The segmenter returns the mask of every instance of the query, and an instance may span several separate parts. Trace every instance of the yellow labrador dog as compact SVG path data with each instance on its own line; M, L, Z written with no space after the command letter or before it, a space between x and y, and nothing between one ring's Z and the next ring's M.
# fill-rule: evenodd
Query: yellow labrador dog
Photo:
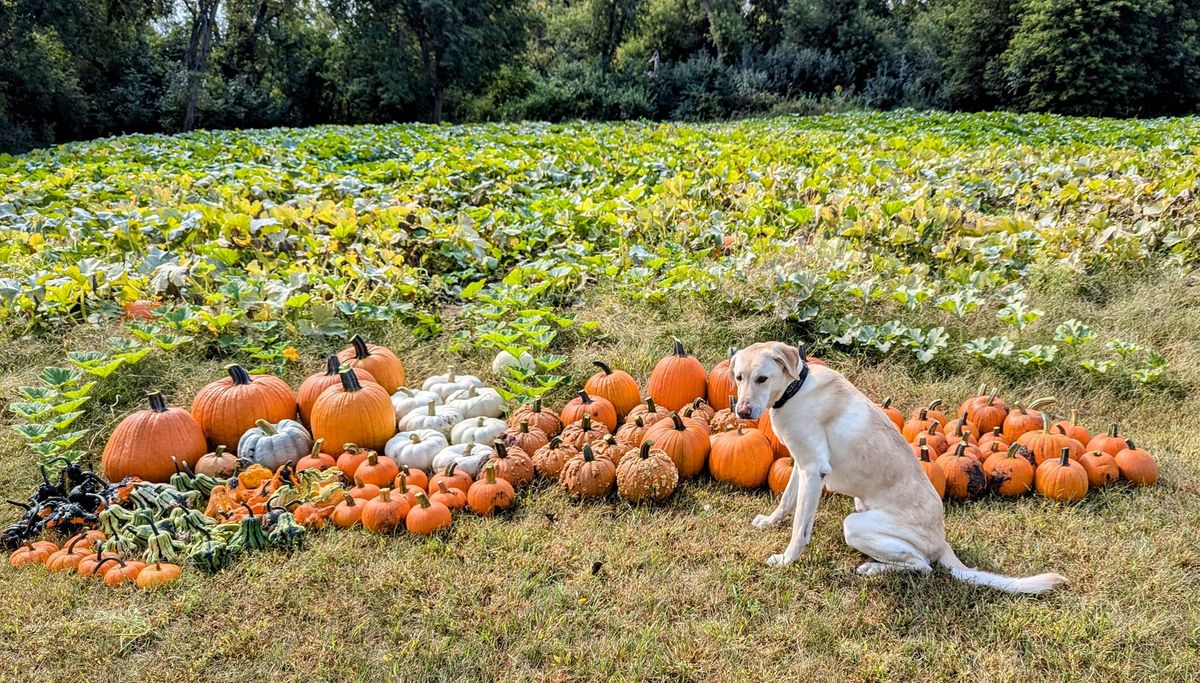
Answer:
M901 570L931 571L933 563L943 564L957 580L1016 593L1042 593L1066 582L1066 578L1053 572L1018 579L965 567L945 540L942 502L912 454L911 448L879 408L837 372L823 366L809 365L799 349L780 343L757 343L735 353L731 366L738 390L737 413L744 418L758 418L769 408L773 429L795 458L795 467L777 508L770 515L759 515L752 521L755 528L769 528L792 517L792 538L783 553L770 556L770 565L786 565L795 561L810 539L823 484L831 490L854 497L856 510L843 521L845 541L871 559L857 568L861 576Z

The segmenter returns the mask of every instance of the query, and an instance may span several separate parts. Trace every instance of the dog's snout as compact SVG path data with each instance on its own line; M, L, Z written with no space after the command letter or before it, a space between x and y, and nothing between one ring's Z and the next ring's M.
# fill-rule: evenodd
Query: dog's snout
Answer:
M736 406L736 412L738 416L743 419L751 419L753 412L750 406L744 404L740 404Z

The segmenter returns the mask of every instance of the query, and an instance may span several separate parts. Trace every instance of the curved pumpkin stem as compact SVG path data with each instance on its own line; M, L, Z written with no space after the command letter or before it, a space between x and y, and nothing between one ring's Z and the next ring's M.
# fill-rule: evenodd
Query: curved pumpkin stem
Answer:
M1125 442L1129 450L1136 450L1137 448L1132 438L1125 438Z
M926 410L930 411L934 411L938 409L942 403L942 399L935 399L927 406Z
M508 453L507 448L502 439L497 439L494 443L494 450L497 458L508 458Z
M651 448L654 442L651 440L645 440L642 444L639 450L639 456L643 459L648 458L650 453Z
M1037 410L1044 406L1053 404L1057 400L1053 397L1043 397L1035 399L1029 403L1028 408L1030 410Z
M156 391L151 391L147 395L149 402L150 409L156 413L163 413L169 411L165 401L165 400L160 392Z
M343 491L342 493L344 501L348 507L352 507L357 505L354 498L347 492Z
M247 385L251 384L253 380L248 372L238 364L232 364L225 367L234 385Z
M885 398L883 402L881 403L881 407L885 409L890 407L894 399L890 396Z
M593 360L592 364L597 367L606 375L612 375L613 371L609 365L603 361L599 360Z
M360 360L364 359L371 355L366 341L361 334L356 334L351 338L351 343L354 349L355 357Z
M1020 444L1014 443L1007 448L1006 457L1011 458L1016 457L1017 453L1022 446Z
M683 431L686 429L686 425L683 423L682 419L678 413L674 412L669 414L673 422L673 428L678 431Z
M256 426L260 429L267 435L274 435L278 433L277 428L265 419L260 418L255 421Z
M562 441L561 437L556 435L551 440L549 443L549 447L552 451L558 449L561 445Z
M578 393L578 396L582 404L587 405L594 403L594 401L590 395L584 390L580 390Z
M430 507L430 502L427 496L424 492L417 492L416 497L421 508L425 509Z
M327 356L326 376L336 376L340 371L340 361L337 355L331 354Z

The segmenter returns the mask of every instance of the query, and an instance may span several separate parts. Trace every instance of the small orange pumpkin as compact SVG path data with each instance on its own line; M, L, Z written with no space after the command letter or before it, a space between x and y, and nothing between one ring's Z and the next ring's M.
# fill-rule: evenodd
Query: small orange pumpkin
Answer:
M1145 450L1137 447L1131 439L1125 439L1126 448L1122 449L1114 458L1122 476L1135 486L1141 487L1154 485L1158 479L1158 469L1155 459Z
M782 494L792 474L794 467L794 460L791 456L783 458L775 458L772 463L768 475L768 485L771 491L777 495Z
M360 524L363 511L365 507L365 501L353 498L349 493L343 492L343 501L338 503L333 512L331 518L331 522L337 527L343 529L351 528Z
M1074 502L1082 499L1086 496L1089 486L1088 476L1083 466L1070 458L1069 448L1063 447L1059 458L1044 461L1038 466L1035 476L1035 488L1045 497L1062 502Z
M1086 452L1079 457L1078 461L1087 474L1090 488L1100 488L1119 480L1121 475L1116 460L1109 454L1103 451L1094 450Z
M945 496L946 486L946 479L945 474L941 466L936 462L930 460L930 451L927 446L921 446L918 460L923 471L940 498Z
M457 463L453 462L448 464L443 472L434 474L429 481L429 489L440 488L441 484L445 483L448 487L455 488L461 491L465 494L469 491L473 481L469 473L457 469Z
M309 469L323 470L335 466L336 462L332 456L322 451L324 439L316 439L309 454L299 459L295 467L295 471L299 472Z
M878 406L888 419L891 422L896 426L897 430L903 430L905 422L904 416L899 409L895 408L892 404L893 399L887 396L882 403L878 404Z
M401 527L410 511L410 505L404 495L393 496L390 489L382 489L377 497L367 502L363 507L361 518L361 522L364 528L372 533L387 534L392 533Z
M1022 434L1031 431L1042 429L1047 425L1043 420L1043 414L1038 410L1043 406L1053 403L1054 398L1040 398L1034 400L1026 408L1019 404L1005 416L1002 428L1002 433L1005 441L1010 444L1016 442ZM984 429L989 428L980 423L980 427Z
M444 505L452 511L464 509L467 505L467 498L465 493L459 489L448 487L445 481L438 481L438 487L430 496L430 500L436 501Z
M988 484L987 476L980 462L973 457L966 455L966 444L961 443L954 450L939 457L936 462L942 469L945 476L946 489L945 493L950 499L967 500L979 497L987 490Z
M736 429L729 430L712 438L709 459L709 469L714 479L742 488L751 489L762 487L767 480L769 472L775 459L772 446L767 438L755 429L745 429L739 425Z
M1018 453L1023 447L1015 443L1003 454L996 454L984 461L984 469L987 475L990 489L995 493L1002 496L1011 497L1021 496L1030 491L1033 485L1035 471L1028 459Z
M418 535L428 535L442 529L448 528L452 523L452 515L450 509L440 501L430 500L426 493L422 492L417 494L417 505L410 510L406 518L406 527L409 532Z
M1113 422L1106 433L1096 435L1086 442L1085 450L1089 451L1098 450L1106 452L1115 457L1122 450L1126 448L1126 438L1118 433L1118 424Z
M467 492L467 498L468 504L475 513L481 516L490 516L498 510L505 509L511 506L515 498L515 493L511 484L502 478L498 478L496 468L493 464L489 463L485 468L482 478L471 485Z
M1067 436L1076 440L1083 444L1088 444L1092 437L1088 429L1078 423L1077 409L1071 409L1068 419L1061 420L1054 425L1056 429Z
M610 432L617 430L617 411L613 404L606 399L599 396L593 396L581 390L575 398L570 400L563 408L560 416L563 423L569 425L580 420L586 415L591 415L593 421L597 421L603 424Z

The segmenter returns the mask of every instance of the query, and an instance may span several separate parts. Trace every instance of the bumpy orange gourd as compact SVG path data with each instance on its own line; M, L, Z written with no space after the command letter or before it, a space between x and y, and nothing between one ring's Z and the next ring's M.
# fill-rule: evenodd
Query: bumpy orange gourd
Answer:
M605 398L615 407L618 418L622 418L630 411L641 403L640 389L635 379L624 370L614 370L606 363L596 359L593 364L601 370L591 376L584 385L584 390L593 396Z
M996 454L984 461L984 470L987 475L990 489L995 493L1002 496L1011 497L1021 496L1030 491L1033 485L1035 471L1028 459L1019 453L1022 448L1019 444L1014 444L1003 454Z
M270 375L251 375L235 363L226 368L229 376L206 385L194 396L191 412L207 438L208 448L224 445L235 454L242 435L256 425L258 419L274 424L286 419L295 419L297 412L296 398L289 385L281 379Z
M544 431L535 427L531 427L528 420L520 420L515 427L511 426L506 431L503 438L506 446L519 448L527 454L532 454L548 443L550 439Z
M607 457L595 455L590 444L585 444L580 453L567 462L560 475L560 483L571 496L580 499L590 499L603 498L614 488L616 477L615 465Z
M396 354L386 347L380 345L368 344L362 336L356 334L351 341L351 346L341 351L338 356L341 363L352 368L361 368L367 370L375 381L390 395L399 388L406 385L406 375L404 366Z
M618 418L616 409L612 403L606 399L599 396L593 396L584 391L580 391L576 398L571 399L561 411L560 418L564 424L569 425L580 420L586 415L591 415L593 421L601 422L611 432L616 430Z
M1137 447L1131 439L1125 439L1126 448L1122 449L1114 458L1122 476L1136 486L1152 486L1158 481L1158 469L1155 459L1145 450Z
M311 411L320 395L328 388L341 385L341 363L337 355L328 355L326 371L311 375L302 382L297 393L297 401L302 422L306 426L311 426ZM359 367L345 370L355 374L360 382L374 382L375 378L364 368Z
M532 481L534 474L534 466L531 458L524 450L515 446L509 447L501 440L497 440L494 444L495 457L489 462L495 466L497 476L507 481L515 488L527 485Z
M561 438L556 436L546 445L536 451L532 457L536 473L544 477L557 479L567 461L578 453L578 449L571 445L563 442Z
M659 405L671 411L678 411L698 397L705 398L707 391L707 380L705 368L696 358L688 354L680 340L675 340L672 353L662 358L651 372L647 387L647 393Z
M714 479L747 489L760 488L767 480L768 474L775 459L773 449L768 439L755 429L747 429L739 426L712 438L709 459L709 469Z
M1069 449L1063 447L1059 458L1044 461L1038 466L1035 476L1035 487L1044 497L1063 502L1072 502L1080 500L1086 496L1089 486L1088 476L1082 465L1069 457Z
M317 400L312 411L312 431L314 439L319 438L331 444L354 443L365 449L383 451L387 442L396 432L396 417L389 395L382 386L373 382L362 384L354 373L341 373L341 386L329 387Z
M194 466L207 451L206 439L200 426L189 412L181 408L168 408L160 393L154 391L148 395L150 408L137 411L124 418L116 428L106 444L102 457L102 465L105 477L110 481L116 482L127 476L135 476L152 483L166 483L175 472L172 456L190 466Z
M562 423L558 414L542 405L541 398L522 406L513 413L509 420L509 426L517 426L523 421L527 421L530 427L539 429L549 437L558 434L562 428Z
M218 445L212 453L207 453L199 458L193 469L196 474L204 474L219 479L227 478L231 476L237 471L238 465L237 457L233 454L228 452L224 445Z
M604 423L592 419L590 414L585 412L581 420L570 424L565 427L560 435L563 442L579 449L586 443L597 443L610 433Z
M660 450L665 451L675 463L681 477L685 479L697 476L704 470L710 449L709 433L706 425L699 421L691 418L683 418L676 413L672 413L670 419L658 422L645 432L644 440L653 440Z
M629 412L626 416L626 422L634 421L639 418L643 421L644 425L648 427L661 420L670 416L670 411L656 404L652 397L648 396L644 398L643 402Z
M490 516L498 510L505 509L511 506L515 498L515 493L511 484L504 479L498 477L495 466L490 463L484 468L483 476L471 485L467 492L467 501L470 508L477 514L483 516Z
M618 493L620 497L631 502L660 501L670 497L677 487L679 479L677 470L674 464L665 452L652 448L654 442L646 441L636 450L624 457L616 468L615 475Z

